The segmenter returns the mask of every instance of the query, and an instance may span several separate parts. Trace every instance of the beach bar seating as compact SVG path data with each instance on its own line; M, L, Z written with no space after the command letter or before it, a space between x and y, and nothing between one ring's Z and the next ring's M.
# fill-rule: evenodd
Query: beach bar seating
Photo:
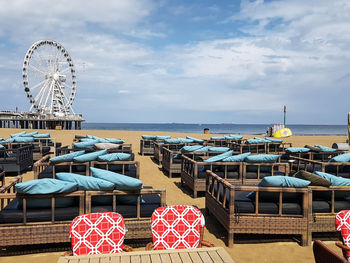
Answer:
M307 245L308 231L308 188L270 187L248 186L241 186L233 185L212 172L208 170L206 182L205 205L206 212L216 218L219 222L228 232L228 246L232 248L234 240L234 234L267 234L296 235L301 236L301 245ZM252 199L247 197L247 193L256 192ZM267 199L263 199L263 193L267 193ZM269 195L274 197L268 200Z
M39 160L43 157L53 152L50 152L51 148L50 146L45 146L43 143L39 142L23 143L19 143L13 142L15 143L7 143L1 144L7 149L16 149L25 146L30 146L32 149L33 157L33 161L35 162Z
M69 193L32 195L27 194L9 193L9 188L16 185L13 183L4 188L0 193L0 203L8 204L0 210L0 247L35 244L61 243L70 241L68 235L70 223L76 216L88 213L105 212L116 212L121 214L125 219L125 224L128 231L126 235L126 239L144 239L151 238L151 230L150 225L152 212L158 207L166 205L165 200L165 189L154 189L146 187L139 190L129 190L122 191L118 190L108 191L77 191ZM39 202L40 207L32 207ZM43 207L43 201L46 206L48 200L48 206ZM18 182L22 179L18 176ZM62 200L67 200L69 204Z
M70 173L74 173L88 176L92 176L91 175L90 167L98 168L119 173L125 175L135 178L139 178L140 174L140 165L138 161L117 161L107 162L95 161L79 163L80 162L70 162L54 163L50 162L49 157L50 156L46 156L34 164L34 179L51 178L56 178L56 173L63 172Z
M144 155L146 154L153 155L154 153L154 144L155 142L160 143L164 143L165 138L166 139L170 139L171 137L172 136L167 136L149 135L143 135L140 137L142 137L140 141L140 155Z
M289 164L280 162L280 158L277 159L277 162L236 162L227 161L205 162L208 157L204 157L200 156L196 159L186 156L182 156L181 177L181 185L185 185L193 191L193 196L196 197L198 192L204 192L206 189L206 171L209 170L215 172L215 174L232 184L243 185L257 185L261 179L267 176L280 175L289 175Z
M8 149L4 148L0 149L0 168L6 172L7 173L17 173L18 175L27 170L28 168L33 166L33 156L32 147L27 145L28 146L23 146L18 148L12 149Z
M154 145L154 154L153 156L155 161L159 164L163 163L162 162L163 156L163 149L168 149L172 151L178 151L184 146L189 145L193 145L197 143L184 143L168 144L155 142Z

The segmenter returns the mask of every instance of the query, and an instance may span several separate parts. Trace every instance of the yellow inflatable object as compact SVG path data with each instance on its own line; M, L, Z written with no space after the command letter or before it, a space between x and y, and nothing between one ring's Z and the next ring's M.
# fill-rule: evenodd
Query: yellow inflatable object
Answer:
M273 137L279 138L288 137L292 135L292 133L290 129L288 128L285 128L281 129L272 134Z

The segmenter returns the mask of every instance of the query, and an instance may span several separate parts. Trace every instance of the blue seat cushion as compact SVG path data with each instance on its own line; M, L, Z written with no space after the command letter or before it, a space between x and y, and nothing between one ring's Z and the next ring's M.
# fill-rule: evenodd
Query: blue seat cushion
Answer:
M50 157L50 162L54 163L71 162L73 161L73 158L81 155L85 154L85 152L83 149L82 151L78 151L63 155L58 156L51 158Z
M170 136L156 136L157 137L154 139L158 140L162 140L169 139L172 137Z
M107 190L113 190L114 188L114 184L108 181L93 177L71 173L56 173L56 178L60 180L75 183L78 185L78 190L96 190L100 191Z
M334 157L329 160L329 162L350 162L350 153L345 153Z
M100 155L105 155L107 154L107 150L105 149L106 150L102 150L85 154L74 157L73 160L75 162L87 162L96 160Z
M36 134L32 136L35 138L50 138L50 136L51 138L50 133L47 133L43 134Z
M211 147L210 146L209 151L214 152L226 152L230 150L230 148L228 147Z
M198 143L203 143L204 141L205 140L195 138L190 136L186 136L186 139L194 140L192 141Z
M253 163L273 163L277 161L279 157L279 155L267 154L259 154L257 155L250 155L246 157L244 161L246 162Z
M27 137L17 136L15 137L14 138L14 142L21 143L34 142L34 137Z
M101 169L90 167L90 171L91 171L93 177L108 181L113 183L114 185L114 189L119 190L138 190L142 188L142 181L138 179L127 176L117 173Z
M73 144L75 148L84 149L88 148L92 149L94 144L99 143L99 140L95 139L93 140L82 142L75 143Z
M320 145L314 145L319 148L320 148L322 152L334 152L337 150L329 147L328 147Z
M32 180L16 184L15 187L17 193L22 194L45 194L64 193L68 193L76 191L78 188L78 184L70 182L61 181L56 179L44 178L45 179L40 179Z
M157 136L153 135L141 135L142 138L146 140L155 140Z
M228 157L232 156L233 151L231 151L233 150L226 152L212 157L204 161L205 162L217 162L222 160Z
M225 162L243 162L247 156L248 157L251 153L249 152L247 153L245 153L231 156L226 158L221 161Z
M23 134L25 135L21 135L21 136L26 137L32 137L37 134L38 134L38 131L34 131L34 132Z
M118 144L123 144L124 142L125 141L121 139L111 138L106 138L106 140L105 138L106 142Z
M309 148L301 147L290 147L288 148L287 149L286 147L285 152L292 153L298 153L309 152L310 150Z
M181 153L192 152L198 151L204 147L201 145L193 145L191 146L183 146L180 150Z
M112 153L110 154L106 154L98 156L97 159L99 161L105 162L120 161L127 161L131 159L131 154L125 153Z
M24 131L17 133L9 135L13 138L18 136L22 136L27 133L26 132L26 131Z

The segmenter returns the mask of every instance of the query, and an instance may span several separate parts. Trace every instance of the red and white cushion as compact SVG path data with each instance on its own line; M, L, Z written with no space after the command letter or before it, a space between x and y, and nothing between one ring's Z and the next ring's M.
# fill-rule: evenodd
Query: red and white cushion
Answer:
M86 214L76 217L72 222L70 226L69 235L71 239L73 254L76 255L91 255L98 254L117 253L122 252L124 240L126 232L124 220L120 214L111 212L106 212L104 213L96 213Z
M154 250L175 249L198 248L200 244L200 238L201 230L205 225L205 221L201 212L195 207L183 205L175 205L177 206L160 207L155 210L152 215L151 222Z
M342 234L343 241L346 246L350 247L350 210L341 210L336 216L335 220L335 224L337 231L341 231L341 236ZM347 251L346 253L348 261L350 262L350 252Z

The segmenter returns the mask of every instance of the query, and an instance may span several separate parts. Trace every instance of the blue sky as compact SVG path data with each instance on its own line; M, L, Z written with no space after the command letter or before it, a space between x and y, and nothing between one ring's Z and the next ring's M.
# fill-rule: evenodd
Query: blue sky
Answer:
M349 60L350 56L350 0L288 0L276 1L176 0L120 0L116 1L92 0L88 1L0 0L0 109L16 109L27 111L30 105L23 88L21 73L24 56L31 44L40 39L50 39L59 42L67 49L75 64L77 75L77 92L73 107L75 112L82 113L88 122L156 122L209 123L278 123L283 121L283 104L288 106L287 122L297 124L346 124L347 114L350 110L348 99L350 94L349 84L350 78Z

